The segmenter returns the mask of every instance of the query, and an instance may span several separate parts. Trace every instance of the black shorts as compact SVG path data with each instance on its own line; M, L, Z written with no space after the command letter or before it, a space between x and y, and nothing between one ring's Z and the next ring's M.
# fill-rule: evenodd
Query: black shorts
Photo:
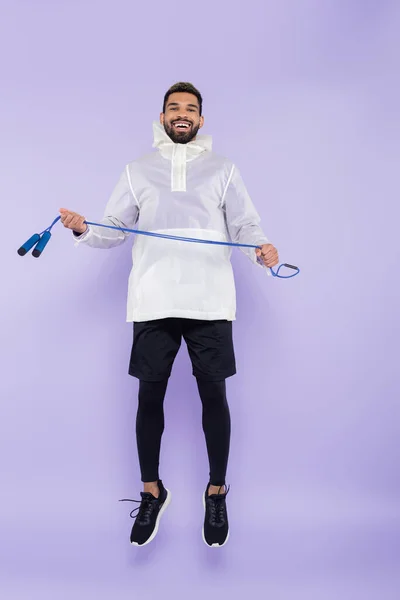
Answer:
M169 378L174 361L180 347L183 336L187 346L192 364L193 374L196 378L208 381L220 381L235 374L236 369L232 335L232 322L224 320L209 321L178 318L168 318L142 322L134 322L134 336L129 368L129 374L143 381L161 381Z

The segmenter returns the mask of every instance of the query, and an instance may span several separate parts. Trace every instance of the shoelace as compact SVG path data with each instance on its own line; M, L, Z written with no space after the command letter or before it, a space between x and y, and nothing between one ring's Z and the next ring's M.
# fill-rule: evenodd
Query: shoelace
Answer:
M210 524L213 526L220 527L225 524L225 501L226 497L229 492L230 486L228 486L227 490L224 494L212 495L208 496L206 502L209 508L210 512Z
M130 518L137 518L140 523L145 525L149 524L151 515L155 507L157 500L150 494L142 492L142 500L126 499L122 499L118 501L123 502L132 502L140 504L130 512Z

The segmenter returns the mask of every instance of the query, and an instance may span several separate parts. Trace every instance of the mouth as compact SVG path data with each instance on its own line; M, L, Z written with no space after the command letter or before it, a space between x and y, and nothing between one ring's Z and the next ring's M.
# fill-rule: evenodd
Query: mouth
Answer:
M184 121L177 121L173 123L173 125L174 129L178 131L187 131L190 129L191 125L191 123Z

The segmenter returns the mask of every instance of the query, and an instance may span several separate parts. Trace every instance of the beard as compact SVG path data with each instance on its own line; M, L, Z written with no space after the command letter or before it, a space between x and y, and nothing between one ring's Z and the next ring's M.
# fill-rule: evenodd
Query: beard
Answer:
M164 122L164 128L167 134L174 143L186 144L193 140L196 136L200 127L200 123L196 126L191 123L189 128L180 130L176 129L173 124L176 121L172 121L171 123ZM175 120L178 121L178 119Z

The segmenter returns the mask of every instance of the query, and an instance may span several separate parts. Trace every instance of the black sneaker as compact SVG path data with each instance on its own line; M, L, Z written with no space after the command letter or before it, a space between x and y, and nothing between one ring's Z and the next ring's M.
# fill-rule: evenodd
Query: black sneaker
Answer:
M155 498L151 493L145 492L141 492L141 501L126 499L120 500L140 503L140 505L130 513L130 516L135 519L130 538L131 544L138 546L143 546L151 542L155 537L158 531L160 518L170 503L171 499L171 492L163 486L162 481L158 480L158 485L160 492L159 497ZM136 515L134 513L138 511Z
M226 497L229 490L229 487L225 493L208 495L209 484L203 496L203 505L205 509L205 518L203 528L203 539L206 544L211 547L221 547L225 545L229 538L229 528L226 504Z

